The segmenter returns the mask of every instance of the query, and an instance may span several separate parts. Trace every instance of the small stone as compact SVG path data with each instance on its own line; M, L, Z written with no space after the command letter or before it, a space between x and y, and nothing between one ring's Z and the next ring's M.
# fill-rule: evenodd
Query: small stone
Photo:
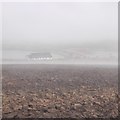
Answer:
M42 108L42 111L45 113L49 111L45 108Z
M61 105L57 104L59 105L55 105L55 109L60 109L61 107Z
M80 108L81 106L81 104L74 104L74 109Z

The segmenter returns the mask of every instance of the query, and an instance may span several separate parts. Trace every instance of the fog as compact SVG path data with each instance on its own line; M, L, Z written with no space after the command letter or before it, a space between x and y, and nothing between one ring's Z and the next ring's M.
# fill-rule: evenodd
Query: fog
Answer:
M2 33L3 43L3 62L6 60L14 61L15 60L21 61L22 60L27 60L26 55L36 52L50 52L53 57L52 63L58 62L62 63L66 61L72 63L76 62L79 63L84 63L88 62L97 63L108 63L108 59L110 63L117 63L118 45L118 12L117 3L111 2L99 2L95 2L87 3L89 2L83 3L85 2L77 3L64 3L60 2L56 3L55 2L51 3L16 3L3 3L2 8L2 29L3 35Z

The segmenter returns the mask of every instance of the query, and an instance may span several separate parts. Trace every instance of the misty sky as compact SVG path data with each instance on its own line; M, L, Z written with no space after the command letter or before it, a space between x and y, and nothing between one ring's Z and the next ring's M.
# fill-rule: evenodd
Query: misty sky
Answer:
M57 49L66 48L85 47L91 49L97 49L99 48L105 50L117 50L118 28L117 29L118 23L118 14L117 3L103 3L105 2L97 3L93 2L89 3L64 3L60 2L62 3L3 3L3 17L2 21L3 37L3 50L42 50Z

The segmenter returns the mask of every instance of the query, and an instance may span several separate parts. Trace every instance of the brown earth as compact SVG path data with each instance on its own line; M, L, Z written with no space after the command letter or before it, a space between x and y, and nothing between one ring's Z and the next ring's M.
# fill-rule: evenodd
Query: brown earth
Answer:
M3 117L6 118L63 118L99 118L97 117L104 118L114 117L118 116L118 104L119 100L118 91L118 75L117 68L113 66L109 66L79 65L49 65L46 64L42 65L3 65L3 69L2 73L3 77Z

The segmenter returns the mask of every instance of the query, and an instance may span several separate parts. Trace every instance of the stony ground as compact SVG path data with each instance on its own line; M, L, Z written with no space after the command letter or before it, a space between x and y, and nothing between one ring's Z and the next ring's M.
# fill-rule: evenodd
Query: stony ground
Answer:
M6 118L63 118L94 118L105 118L114 117L118 116L118 106L119 98L117 89L118 83L118 77L117 68L113 66L95 66L73 65L3 65L3 117Z

